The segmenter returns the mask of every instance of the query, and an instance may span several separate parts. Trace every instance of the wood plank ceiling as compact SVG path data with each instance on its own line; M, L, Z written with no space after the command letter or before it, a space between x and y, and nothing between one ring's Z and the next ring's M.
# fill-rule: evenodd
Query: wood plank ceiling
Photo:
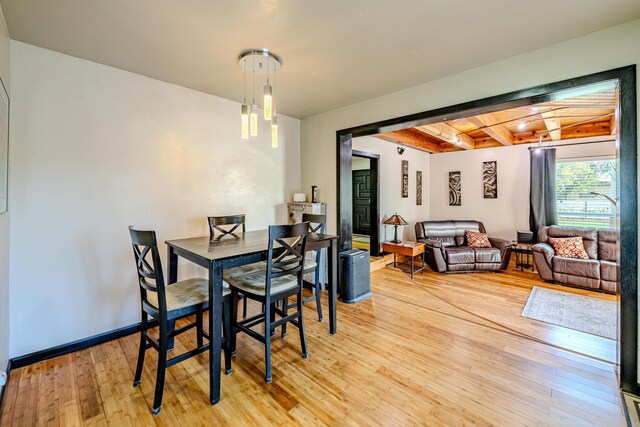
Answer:
M615 87L594 93L522 107L499 111L493 113L435 123L397 131L382 133L375 136L383 139L431 153L437 153L515 145L539 142L541 134L543 142L551 142L594 137L604 137L614 135L616 127L615 115L617 100L617 93Z

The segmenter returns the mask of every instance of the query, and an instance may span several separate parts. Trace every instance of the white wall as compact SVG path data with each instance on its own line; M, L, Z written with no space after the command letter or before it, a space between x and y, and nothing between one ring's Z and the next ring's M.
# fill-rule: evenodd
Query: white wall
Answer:
M410 225L399 228L398 233L402 239L415 241L415 235L414 222L428 220L429 206L429 174L430 154L406 146L403 155L399 155L397 151L398 145L375 137L367 136L353 139L353 149L356 150L372 152L380 155L379 165L380 169L379 181L380 185L380 216L381 222L393 214L397 213L407 221ZM401 198L402 179L401 175L401 160L409 160L409 198ZM423 173L423 199L421 206L416 205L416 173L419 169ZM393 227L380 225L380 242L393 239Z
M246 213L248 230L265 228L270 224L287 220L285 203L300 186L299 120L281 116L280 149L271 149L268 123L261 121L258 139L240 139L240 104L231 101L18 42L11 41L12 96L11 211L11 356L18 356L139 322L139 297L127 225L157 230L159 240L208 234L206 215ZM205 273L200 268L185 264L181 277L189 273ZM166 251L162 244L163 262Z
M472 219L482 221L490 235L511 240L516 238L516 230L529 230L529 196L530 174L529 152L528 148L531 144L523 145L435 154L432 159L430 171L430 219L435 220L458 219ZM615 142L557 147L556 152L556 159L615 155ZM484 199L482 193L482 162L497 160L498 172L498 199ZM462 181L462 206L448 206L448 175L449 171L461 171Z
M9 264L10 224L9 220L10 216L9 212L0 215L0 371L4 371L7 365L10 353L9 348L10 325L9 308L10 290L9 273ZM0 6L0 76L9 95L11 95L10 88L10 84L9 37L3 13ZM12 201L9 197L9 208Z

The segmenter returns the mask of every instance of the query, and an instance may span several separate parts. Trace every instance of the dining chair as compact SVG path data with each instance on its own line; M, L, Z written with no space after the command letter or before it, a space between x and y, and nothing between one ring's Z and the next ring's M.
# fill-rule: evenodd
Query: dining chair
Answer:
M262 270L235 277L229 280L231 291L232 306L231 313L232 323L230 348L235 351L236 336L237 332L243 332L261 342L265 345L265 362L266 366L265 379L268 384L272 381L271 358L270 348L271 344L271 336L276 328L287 323L291 323L299 329L301 349L303 358L308 358L308 353L304 328L302 283L303 267L309 223L299 223L288 225L273 225L269 227L268 258ZM241 321L237 321L237 299L240 291L248 298L263 303L265 308L264 312ZM287 300L293 295L297 295L296 311L290 314L286 313L276 306L276 302ZM264 336L250 328L264 322ZM280 316L279 320L275 320L276 315Z
M209 334L203 330L203 314L209 307L208 280L199 278L188 279L165 285L155 232L135 229L129 225L129 230L133 248L141 300L141 329L139 350L133 386L137 388L140 384L146 350L152 347L158 351L158 361L154 399L152 413L157 416L161 408L166 368L199 354L208 350L210 343L204 344L204 339L210 341ZM196 328L197 348L167 360L167 353L170 339L195 327ZM231 374L230 333L231 322L230 313L230 291L223 288L223 347L225 358L225 372ZM177 320L195 314L195 321L175 330L172 325ZM150 330L155 324L149 321L149 316L156 320L159 326L158 339L151 335Z

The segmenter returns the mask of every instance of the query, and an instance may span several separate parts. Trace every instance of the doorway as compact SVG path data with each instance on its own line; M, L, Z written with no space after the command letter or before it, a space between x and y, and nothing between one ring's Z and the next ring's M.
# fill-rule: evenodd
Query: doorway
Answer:
M352 198L351 206L353 230L351 243L352 248L369 250L372 256L379 256L380 251L379 234L380 227L379 208L379 155L371 152L352 150L351 164Z

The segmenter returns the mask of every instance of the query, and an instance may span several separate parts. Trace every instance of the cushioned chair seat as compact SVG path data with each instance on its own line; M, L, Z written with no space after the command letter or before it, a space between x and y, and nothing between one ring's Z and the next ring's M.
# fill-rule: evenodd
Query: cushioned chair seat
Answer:
M266 292L266 270L262 270L236 277L229 280L229 284L241 291L245 291L251 294L265 296ZM286 275L271 279L271 296L297 287L298 285L296 276L291 275Z
M475 253L473 248L467 247L448 247L444 249L449 264L475 264Z
M476 263L496 263L500 264L501 260L501 254L500 249L493 247L489 248L473 248L475 253L475 259Z
M592 259L587 260L568 258L557 256L553 257L553 269L554 273L566 274L576 276L598 279L600 278L600 261Z
M236 267L230 269L224 270L223 275L224 280L229 281L229 280L246 274L253 273L257 271L264 271L266 268L266 262L257 262L255 263L249 264Z
M195 305L208 303L208 279L194 278L177 282L165 287L167 303L167 310L172 311ZM147 300L156 307L158 307L157 293L152 292L147 292ZM223 288L223 296L229 295L230 291Z

